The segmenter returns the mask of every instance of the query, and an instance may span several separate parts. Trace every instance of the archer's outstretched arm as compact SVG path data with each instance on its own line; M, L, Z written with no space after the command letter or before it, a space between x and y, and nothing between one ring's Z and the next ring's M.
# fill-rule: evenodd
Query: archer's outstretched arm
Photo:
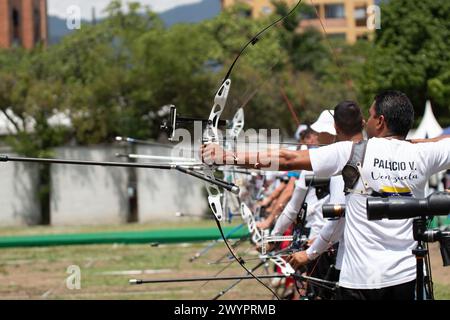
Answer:
M294 151L283 149L270 149L266 151L253 152L245 151L239 151L236 153L226 151L217 144L202 145L201 152L202 159L206 164L225 165L237 165L252 169L270 168L273 170L285 171L298 170L312 170L310 158L308 150Z
M421 143L436 142L440 141L444 139L450 138L450 135L443 135L435 138L425 139L414 139L408 140L412 143Z
M279 152L278 162L281 170L285 170L289 171L294 170L305 170L312 171L312 169L310 157L309 150L293 151L284 149L280 149Z

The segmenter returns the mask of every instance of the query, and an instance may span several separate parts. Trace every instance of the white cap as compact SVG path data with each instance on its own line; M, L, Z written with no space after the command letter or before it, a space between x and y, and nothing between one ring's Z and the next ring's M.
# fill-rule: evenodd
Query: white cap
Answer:
M296 140L300 140L300 134L304 131L308 129L308 126L304 124L300 124L297 129L294 136Z
M336 135L336 131L334 125L334 110L324 110L320 115L318 119L310 126L312 130L313 130L318 133L322 133L324 132L328 133L332 135Z

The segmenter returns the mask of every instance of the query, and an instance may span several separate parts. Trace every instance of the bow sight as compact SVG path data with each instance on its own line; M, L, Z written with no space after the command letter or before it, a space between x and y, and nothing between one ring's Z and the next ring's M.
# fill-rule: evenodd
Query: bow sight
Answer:
M209 119L192 117L182 117L177 114L177 108L173 105L169 105L170 108L168 120L163 122L161 126L160 125L161 130L167 134L170 141L174 141L176 129L181 125L186 124L193 123L197 121L202 123L202 127L203 129L207 123L208 125L210 121ZM230 121L218 119L218 126L227 126Z

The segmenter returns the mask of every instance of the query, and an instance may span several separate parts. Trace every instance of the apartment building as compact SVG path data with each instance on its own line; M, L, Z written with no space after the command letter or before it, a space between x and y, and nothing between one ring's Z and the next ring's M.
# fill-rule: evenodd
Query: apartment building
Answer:
M8 48L16 46L21 46L27 49L31 49L40 43L47 44L48 41L47 0L0 0L0 48Z
M327 35L332 38L338 38L345 39L348 43L353 43L360 38L370 38L373 31L367 27L368 16L367 9L379 1L373 0L303 0L303 3L314 7L320 18L318 19L316 13L304 16L299 26L299 31L303 30L308 27L314 27L323 32L320 20L322 20ZM222 0L222 8L230 7L238 2L247 4L250 8L249 16L256 18L271 14L274 9L271 0ZM298 0L284 0L289 5L294 7Z

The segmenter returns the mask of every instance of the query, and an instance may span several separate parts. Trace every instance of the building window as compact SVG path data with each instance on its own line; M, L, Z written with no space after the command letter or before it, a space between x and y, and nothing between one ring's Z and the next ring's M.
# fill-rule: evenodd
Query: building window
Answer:
M366 9L365 5L364 7L356 7L354 10L355 25L359 27L364 26L366 26L367 22Z
M40 36L41 26L40 11L36 8L35 7L33 15L34 13L33 19L35 20L33 21L34 25L34 43L38 43L41 39Z
M20 15L19 11L15 8L13 8L12 13L12 17L11 15L12 21L12 26L13 44L15 45L19 45L21 44L20 35Z
M12 16L13 26L16 28L18 28L20 24L20 19L18 10L14 8L12 12Z
M345 18L345 9L344 4L329 4L325 5L325 18L329 18L336 19Z

